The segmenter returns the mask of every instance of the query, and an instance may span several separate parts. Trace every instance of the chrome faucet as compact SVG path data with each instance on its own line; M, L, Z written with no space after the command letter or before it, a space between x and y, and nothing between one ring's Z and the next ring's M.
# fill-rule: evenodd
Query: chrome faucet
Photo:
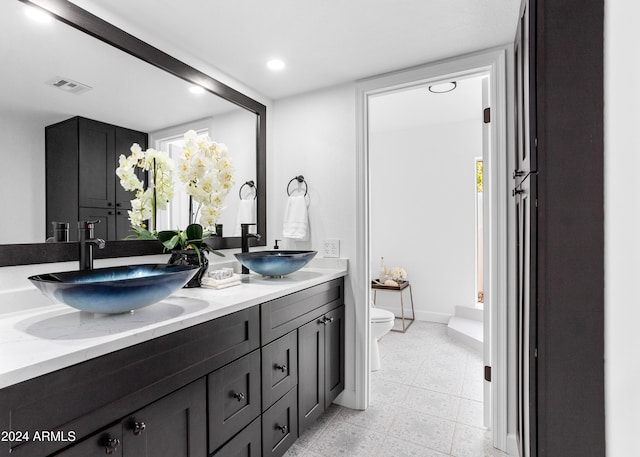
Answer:
M93 269L93 247L95 246L99 249L103 249L105 246L105 240L98 238L94 238L94 230L95 224L101 222L98 220L94 221L82 221L78 222L79 257L79 270L89 270Z
M241 253L249 253L249 238L254 238L260 240L262 235L257 234L249 233L248 228L252 225L258 225L255 223L241 223ZM243 265L242 268L242 274L249 274L249 269Z

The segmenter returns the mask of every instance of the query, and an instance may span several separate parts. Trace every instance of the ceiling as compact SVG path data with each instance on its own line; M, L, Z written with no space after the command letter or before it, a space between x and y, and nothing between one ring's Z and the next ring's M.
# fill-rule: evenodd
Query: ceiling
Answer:
M267 97L275 100L293 95L493 47L510 43L514 40L520 6L519 0L334 0L312 1L290 0L244 0L238 1L206 0L111 0L107 2L95 0L71 0L80 6L166 51L175 50L183 56L190 56L217 69ZM266 69L266 61L276 57L286 61L286 69L276 73Z
M370 116L368 127L370 133L378 133L407 130L428 126L432 126L467 121L476 121L479 126L483 119L482 90L482 76L477 76L457 81L457 87L453 91L445 93L433 93L428 90L428 85L422 85L394 92L386 92L369 98L370 114L376 113Z

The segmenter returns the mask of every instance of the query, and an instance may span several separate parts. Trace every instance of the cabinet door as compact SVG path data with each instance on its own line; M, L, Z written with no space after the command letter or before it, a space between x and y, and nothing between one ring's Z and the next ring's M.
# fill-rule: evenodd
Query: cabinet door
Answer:
M259 415L261 410L260 373L260 351L256 350L250 354L235 361L230 364L215 371L208 376L208 410L209 432L209 452L214 451Z
M122 428L120 422L118 424L95 434L60 452L55 454L55 457L95 457L109 455L115 457L122 457L123 453L122 438Z
M115 206L115 175L116 163L114 154L115 126L87 119L79 118L79 205L82 207L107 208Z
M79 210L79 217L81 221L94 221L99 220L100 222L95 225L94 231L94 235L96 238L100 238L106 241L116 239L116 217L114 209L98 208L91 208L81 207ZM70 227L70 230L74 230L76 227Z
M119 165L119 155L129 156L131 153L131 146L135 143L139 144L142 150L147 150L148 134L120 127L115 127L115 148L113 152L115 167ZM115 204L117 208L130 209L131 207L130 201L135 197L135 192L125 190L120 184L119 179L115 174L115 168L111 172L111 176L115 181ZM144 182L146 182L146 174L136 167L136 175ZM119 240L121 238L119 233Z
M299 433L301 433L315 421L325 409L325 374L324 370L325 350L325 332L324 315L298 328L298 365L299 369L298 380L298 387Z
M123 421L123 456L128 457L155 457L160 456L183 457L207 457L206 436L206 399L205 380L202 378L134 413Z
M262 395L263 411L268 408L297 384L297 376L298 372L297 359L297 332L293 331L288 334L276 340L262 348Z
M326 409L344 389L345 365L344 359L345 345L345 307L344 305L326 314L325 339L325 407Z
M262 455L265 457L278 457L282 456L298 437L297 389L295 387L278 401L269 409L263 413L262 420Z

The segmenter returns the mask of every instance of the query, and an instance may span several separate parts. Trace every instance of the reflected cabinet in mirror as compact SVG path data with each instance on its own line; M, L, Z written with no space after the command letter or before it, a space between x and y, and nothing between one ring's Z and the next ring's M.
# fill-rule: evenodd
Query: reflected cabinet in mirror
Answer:
M263 246L266 241L266 106L117 28L66 0L16 0L3 2L0 8L0 23L5 39L0 42L0 58L5 69L0 76L0 131L2 139L0 177L0 266L73 260L77 258L76 229L78 220L98 219L97 232L109 242L100 255L107 257L140 255L163 252L158 241L123 240L136 234L130 230L131 201L136 195L124 189L116 172L121 155L130 156L132 144L165 152L174 164L179 164L186 131L194 131L199 139L207 137L226 146L233 182L216 217L217 235L212 243L219 249L240 247L239 222L257 222ZM198 205L193 203L175 169L174 174L174 195L166 209L158 210L153 220L158 230L184 228L190 221L199 222ZM49 22L34 22L27 14L28 8L48 12L52 18ZM138 170L136 176L147 186L152 173ZM145 220L153 230L152 220Z

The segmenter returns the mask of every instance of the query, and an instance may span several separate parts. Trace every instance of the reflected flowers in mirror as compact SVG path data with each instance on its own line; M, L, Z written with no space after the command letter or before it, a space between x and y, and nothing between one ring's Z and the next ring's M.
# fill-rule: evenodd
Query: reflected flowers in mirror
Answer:
M173 178L174 163L167 153L150 148L145 151L135 142L131 148L130 156L119 155L119 166L116 170L116 174L120 179L121 186L126 190L135 192L135 197L131 202L131 208L128 212L132 228L139 235L147 229L146 221L152 220L155 227L156 213L157 209L165 209L173 197L174 193ZM147 171L148 178L146 183L140 179L136 169Z
M207 136L199 136L194 130L190 130L184 134L184 144L178 164L180 180L184 183L186 191L197 205L195 217L206 229L213 229L224 207L222 203L234 184L232 164L225 144L213 141Z

